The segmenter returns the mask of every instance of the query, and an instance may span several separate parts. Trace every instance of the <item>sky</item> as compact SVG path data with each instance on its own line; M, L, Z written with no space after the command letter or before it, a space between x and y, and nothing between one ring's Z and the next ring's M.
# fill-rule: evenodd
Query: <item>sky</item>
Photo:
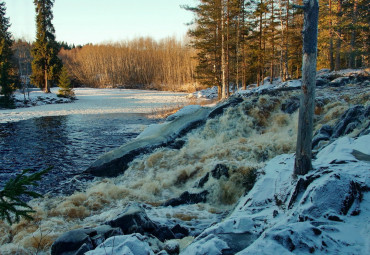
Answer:
M81 45L89 43L95 44L113 41L129 40L141 36L149 36L157 40L171 36L175 36L179 39L186 35L188 28L186 24L191 22L194 14L181 8L180 5L185 5L196 6L197 0L55 0L53 11L54 16L53 23L56 33L56 41L64 41L70 44ZM28 41L33 41L35 37L36 26L35 23L35 8L32 0L4 0L7 9L6 15L10 20L11 26L9 30L16 39L22 38Z

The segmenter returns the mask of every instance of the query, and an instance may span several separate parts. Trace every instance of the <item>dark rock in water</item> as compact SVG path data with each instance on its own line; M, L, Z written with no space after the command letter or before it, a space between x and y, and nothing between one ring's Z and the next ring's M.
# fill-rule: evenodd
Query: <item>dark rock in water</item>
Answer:
M216 178L214 179L219 179L223 176L226 176L224 177L229 178L229 174L228 172L229 170L227 166L223 164L217 164L213 170L211 172L212 177Z
M157 226L150 220L145 211L140 205L136 203L132 203L126 207L124 211L114 219L106 223L114 228L118 227L122 230L124 234L128 234L137 233L143 234L147 232L151 233L157 229Z
M221 104L217 106L209 113L208 118L213 118L221 114L223 114L224 110L229 107L233 107L244 101L242 97L238 96L233 96L235 97L232 97L228 100Z
M158 226L154 232L151 233L156 237L162 242L166 241L167 240L175 239L176 238L173 232L167 226L164 225Z
M227 178L229 178L229 174L228 172L229 170L227 166L223 164L217 164L213 170L209 173L209 172L207 173L195 184L194 188L203 188L206 182L207 183L211 174L212 178L219 179L223 176L224 176Z
M177 206L185 204L195 204L197 203L206 202L208 193L210 193L206 190L203 191L199 193L190 193L187 191L181 194L179 198L175 198L171 199L161 205L164 206Z
M318 145L320 141L326 141L330 140L331 137L333 132L333 128L331 126L327 125L323 125L315 134L312 141L312 148L314 148Z
M159 147L171 145L175 139L184 135L193 129L198 127L205 122L210 111L210 109L205 108L201 108L189 115L184 115L170 122L166 122L157 126L152 132L143 132L140 136L118 148L107 153L102 156L91 165L84 173L102 177L114 177L124 173L127 168L129 163L138 156L145 153L148 153Z
M123 234L121 230L117 228L113 228L107 225L103 225L95 228L80 229L69 231L65 233L56 240L53 244L51 248L51 254L56 255L83 254L88 251L96 247L106 239L113 236L121 235Z
M300 103L300 99L297 97L291 97L285 102L281 105L281 110L285 113L291 114L298 110Z
M343 114L341 118L338 122L334 127L333 134L332 138L337 138L343 135L345 135L353 131L355 127L363 121L365 117L365 107L361 105L357 105L349 109Z
M205 174L194 187L195 188L203 188L205 184L206 183L207 183L209 179L210 174L209 172Z
M76 229L78 230L73 230L65 233L56 240L53 244L51 248L51 254L54 255L62 255L73 254L78 251L81 247L81 246L85 245L85 249L86 249L90 250L94 248L91 238L93 236L97 234L97 231L93 229Z
M114 177L124 173L127 168L129 163L138 156L142 154L148 153L159 147L169 147L179 149L184 145L184 142L176 139L182 137L192 130L204 124L208 118L214 118L223 113L226 108L235 106L244 101L242 97L238 96L233 96L226 101L218 105L214 109L206 108L200 108L190 114L182 115L168 122L158 125L149 132L143 132L140 136L118 148L107 153L102 156L92 164L89 168L84 171L85 174L102 177Z
M171 228L171 230L174 234L176 238L176 239L180 239L185 237L189 235L189 230L187 228L183 227L178 224L175 225L175 226Z

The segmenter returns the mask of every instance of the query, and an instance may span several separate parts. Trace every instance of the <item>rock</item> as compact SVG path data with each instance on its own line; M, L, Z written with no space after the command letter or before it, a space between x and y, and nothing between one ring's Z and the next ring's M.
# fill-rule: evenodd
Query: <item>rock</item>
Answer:
M179 198L174 198L169 200L162 204L162 206L177 206L185 204L194 204L204 202L206 202L208 193L210 193L206 190L203 191L199 193L190 193L187 191L181 194Z
M164 246L164 250L170 255L175 255L179 254L180 250L180 246L178 242L174 240L169 240L171 241L167 241Z
M365 117L365 113L367 112L367 110L365 111L365 107L361 105L357 105L349 109L343 114L338 122L334 127L333 129L333 133L332 138L337 138L341 136L349 133L353 131L355 127L363 121Z
M217 106L209 113L208 118L213 118L221 114L223 114L224 110L229 107L233 107L244 101L242 97L238 96L232 96L234 97L230 97L229 99L222 103Z
M51 250L51 254L56 255L60 254L61 255L65 254L66 255L72 252L74 254L83 254L88 251L102 243L106 239L112 236L121 235L122 231L117 228L113 228L107 225L103 225L95 228L90 228L80 229L69 231L65 233L56 240L53 244Z
M196 107L187 114L183 113L168 122L149 127L135 139L118 148L111 151L105 154L95 161L89 168L84 171L85 174L102 177L114 177L124 173L127 168L129 163L138 156L142 154L148 153L159 147L168 146L174 146L179 148L183 145L181 141L177 144L174 140L181 137L190 131L204 124L208 118L214 118L223 113L226 108L235 106L243 101L242 97L238 97L234 96L212 109L208 108Z
M349 83L350 83L351 80L350 77L340 77L338 78L337 78L333 80L329 83L330 86L337 87L343 86Z
M228 172L229 170L227 166L223 164L217 164L213 170L211 172L212 177L216 178L214 179L219 179L223 176L226 176L224 177L229 178L229 174Z
M93 229L78 229L76 230L68 231L61 236L57 238L55 242L52 245L51 250L51 254L54 255L63 255L72 254L78 251L84 244L85 248L82 249L84 250L88 249L89 250L93 249L93 243L91 239L91 236L97 235L97 231Z
M167 226L163 225L159 226L158 226L155 231L152 232L152 234L156 237L162 242L166 241L167 240L175 239L176 238L173 232Z
M316 79L316 87L319 87L327 85L329 82L327 79L319 77L319 78Z
M315 134L312 140L312 148L314 148L318 145L320 141L326 141L330 140L331 137L333 132L333 128L331 126L327 125L323 125Z
M189 235L189 230L187 228L183 227L178 224L176 224L171 230L174 234L176 238L177 239L181 239Z
M229 178L228 168L226 165L222 164L217 164L213 170L209 173L209 172L207 173L201 178L199 180L194 186L194 188L203 188L205 184L206 183L208 182L210 175L214 178L219 180L222 176L226 176L224 177Z
M106 223L114 228L118 227L122 230L124 234L128 234L137 233L143 234L147 232L151 233L157 229L157 226L150 220L145 211L140 205L136 203L132 203L127 206L122 213L112 220Z
M84 253L87 255L95 255L118 254L123 254L127 255L131 254L138 255L154 255L154 253L150 247L148 243L148 239L146 237L139 234L133 234L129 235L117 236L110 238L100 245L94 250Z
M285 113L291 114L298 110L300 103L300 99L297 97L291 97L281 105L281 110Z
M114 177L124 173L127 168L129 163L138 156L144 153L148 153L159 147L171 144L175 139L184 135L193 129L204 123L211 109L201 108L191 114L187 115L183 115L170 122L166 122L151 128L150 132L145 132L135 139L127 143L122 146L107 153L102 156L91 165L84 173L102 177Z

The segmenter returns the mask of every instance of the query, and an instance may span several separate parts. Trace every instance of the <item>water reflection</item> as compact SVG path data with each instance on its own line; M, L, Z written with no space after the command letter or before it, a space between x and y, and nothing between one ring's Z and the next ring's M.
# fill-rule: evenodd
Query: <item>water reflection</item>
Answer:
M64 193L71 193L75 187L70 186L71 179L85 169L102 154L121 145L139 134L145 126L157 121L148 119L143 114L105 114L103 115L80 115L43 117L11 123L0 124L0 187L4 184L6 180L20 172L20 169L30 168L39 170L50 166L54 166L53 170L45 177L38 190L43 192Z

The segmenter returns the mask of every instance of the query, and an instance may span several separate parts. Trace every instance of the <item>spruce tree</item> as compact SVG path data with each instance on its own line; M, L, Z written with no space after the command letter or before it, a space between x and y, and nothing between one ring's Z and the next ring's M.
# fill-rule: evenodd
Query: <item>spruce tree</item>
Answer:
M15 68L11 61L13 55L12 48L13 41L11 37L11 33L7 31L10 26L9 19L5 17L6 11L5 3L0 1L0 94L3 95L3 99L1 101L6 104L9 104L11 101L11 97L12 93L16 87L17 83L17 78Z
M74 98L74 92L71 86L71 81L69 77L67 69L63 66L59 77L59 81L58 85L60 88L58 92L58 96L62 97L73 98Z
M33 0L36 8L36 27L37 25L36 40L32 52L33 59L32 66L31 82L44 90L45 93L50 93L50 81L56 81L62 65L62 62L57 56L59 49L57 42L55 40L55 30L52 21L53 17L52 8L55 0Z

